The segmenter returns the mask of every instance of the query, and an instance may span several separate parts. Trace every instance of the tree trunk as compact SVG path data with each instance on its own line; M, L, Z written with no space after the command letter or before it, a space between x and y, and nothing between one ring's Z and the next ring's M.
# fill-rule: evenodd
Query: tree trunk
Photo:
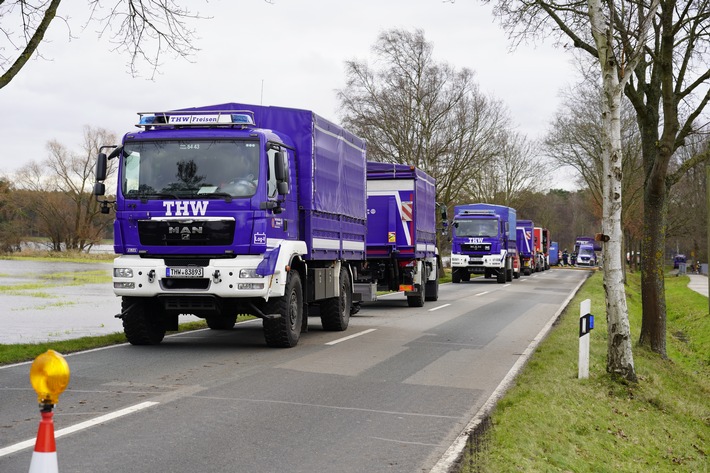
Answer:
M644 234L642 252L642 276L641 281L643 313L640 340L640 344L650 346L651 350L666 358L666 310L663 257L665 252L666 206L666 189L665 184L657 185L651 184L652 179L647 183L644 210Z
M589 12L593 35L597 46L603 85L602 121L603 125L602 154L602 232L610 238L603 244L603 278L606 300L608 334L607 349L607 372L618 375L630 381L637 381L636 377L631 346L630 332L623 274L623 244L621 220L622 192L621 115L620 117L622 91L617 70L617 65L611 44L612 34L605 22L600 0L589 0Z

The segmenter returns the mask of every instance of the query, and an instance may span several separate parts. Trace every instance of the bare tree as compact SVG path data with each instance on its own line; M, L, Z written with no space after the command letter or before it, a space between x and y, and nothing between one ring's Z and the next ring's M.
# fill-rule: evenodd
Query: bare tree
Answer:
M97 0L87 0L88 20L87 25L98 24L99 36L107 35L114 46L114 50L127 54L130 58L128 65L131 74L135 75L140 62L146 62L155 74L159 65L161 55L169 51L180 57L189 57L194 51L194 32L189 25L190 20L202 18L199 14L190 12L175 0L114 0L108 3ZM57 12L62 0L1 0L0 8L0 88L6 86L22 69L30 58L37 54L50 25L61 19L66 23L68 19L59 17Z
M596 82L585 81L567 90L563 95L564 100L551 125L545 141L545 152L555 162L562 166L569 166L575 169L580 177L580 183L589 189L598 207L602 208L602 157L603 151L602 134L601 91ZM634 110L629 101L623 100L621 104L620 118L622 155L622 225L625 237L626 254L636 248L634 244L640 236L640 206L643 196L642 162L640 136Z
M49 237L53 251L59 251L63 248L69 249L86 250L99 241L111 222L101 213L97 202L92 193L93 184L95 180L94 172L95 158L102 143L116 141L115 136L106 130L88 127L84 127L84 140L81 153L73 153L60 143L54 141L48 142L49 158L42 163L32 162L19 169L16 180L18 186L31 192L24 198L28 200L24 204L36 217L40 225L40 232ZM116 171L111 167L108 174L112 174Z
M471 200L494 203L501 205L510 206L523 194L542 190L545 184L549 183L549 167L539 160L537 146L520 133L507 130L503 130L498 134L499 146L499 153L494 160L489 161L477 178L468 182L466 188Z
M480 175L481 169L488 161L501 152L499 133L509 121L505 108L499 103L481 94L473 80L473 74L469 69L456 70L446 64L433 61L433 45L426 41L422 29L411 32L396 29L381 33L373 48L377 61L384 66L375 70L365 62L346 61L346 87L337 93L341 103L343 123L368 142L368 158L376 161L404 163L419 167L437 179L437 201L451 205L459 199L466 184Z

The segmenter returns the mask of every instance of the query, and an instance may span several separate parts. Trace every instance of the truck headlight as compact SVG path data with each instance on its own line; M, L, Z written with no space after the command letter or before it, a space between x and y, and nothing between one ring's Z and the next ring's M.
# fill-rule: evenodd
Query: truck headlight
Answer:
M114 268L113 271L113 276L117 278L133 278L133 270L130 268Z
M256 269L241 269L239 273L239 279L256 278L263 278L263 276L256 273Z

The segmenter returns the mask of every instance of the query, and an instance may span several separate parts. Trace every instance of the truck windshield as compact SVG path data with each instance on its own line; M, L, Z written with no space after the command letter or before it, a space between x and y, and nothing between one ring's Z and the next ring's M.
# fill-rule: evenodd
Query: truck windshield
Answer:
M494 237L498 235L498 225L496 220L488 220L457 220L454 222L455 232L456 236L465 237L478 237L485 236Z
M259 141L250 140L211 140L199 141L162 140L125 142L124 147L122 170L122 192L128 198L154 199L179 198L199 195L204 196L210 195L230 197L249 197L255 194L259 176Z

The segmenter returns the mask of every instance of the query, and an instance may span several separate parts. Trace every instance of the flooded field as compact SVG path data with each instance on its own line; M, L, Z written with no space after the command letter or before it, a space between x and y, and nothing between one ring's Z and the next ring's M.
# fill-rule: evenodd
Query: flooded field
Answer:
M83 263L0 260L0 339L0 344L34 343L109 334L123 331L121 320L113 317L120 312L121 300L113 294L111 279L112 263ZM181 317L181 323L197 319L192 317Z

